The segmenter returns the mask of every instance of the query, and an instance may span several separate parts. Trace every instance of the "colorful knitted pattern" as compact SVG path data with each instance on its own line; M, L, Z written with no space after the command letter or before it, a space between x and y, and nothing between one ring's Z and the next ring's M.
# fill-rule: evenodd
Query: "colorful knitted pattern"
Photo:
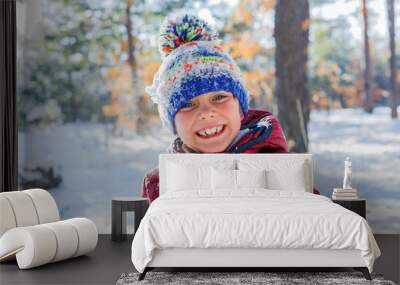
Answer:
M218 45L217 33L210 28L207 23L195 16L185 15L172 20L168 18L161 27L160 32L160 51L163 55L163 61L158 71L155 75L152 85L146 88L152 99L158 106L158 110L163 124L176 134L174 123L176 113L193 98L206 93L218 91L227 91L232 93L238 100L244 115L248 110L248 94L244 86L239 69L232 58Z

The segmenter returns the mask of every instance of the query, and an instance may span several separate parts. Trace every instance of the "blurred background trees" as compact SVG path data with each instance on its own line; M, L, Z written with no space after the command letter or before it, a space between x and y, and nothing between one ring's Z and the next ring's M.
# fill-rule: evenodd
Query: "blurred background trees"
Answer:
M394 0L387 0L387 11L388 19L389 35L390 57L390 91L391 105L390 103L391 109L391 116L394 120L398 117L397 108L399 100L399 97L397 93L397 84L396 79L397 79L396 56L396 52L395 29L395 24L396 26L395 17L395 7Z
M223 46L237 62L242 70L246 85L251 94L251 107L270 110L278 115L290 144L291 150L297 152L308 151L307 125L310 119L310 111L316 109L363 108L370 113L376 105L392 106L392 118L397 118L399 72L400 64L396 44L395 30L399 25L395 20L399 13L399 8L393 0L387 0L383 14L375 8L378 1L308 0L294 1L254 0L220 1L216 0L192 1L175 0L165 1L125 0L121 1L79 0L18 0L20 11L27 13L35 6L41 19L39 26L40 33L33 33L20 39L19 55L18 106L19 124L22 129L31 126L83 122L92 122L112 125L113 135L122 135L129 130L144 136L152 126L159 124L157 109L143 88L151 83L161 61L158 49L158 31L162 20L172 12L185 11L196 14L207 21L219 31ZM388 28L380 27L382 18L387 18ZM338 5L348 5L349 9L345 11L337 9ZM26 25L26 31L32 28Z

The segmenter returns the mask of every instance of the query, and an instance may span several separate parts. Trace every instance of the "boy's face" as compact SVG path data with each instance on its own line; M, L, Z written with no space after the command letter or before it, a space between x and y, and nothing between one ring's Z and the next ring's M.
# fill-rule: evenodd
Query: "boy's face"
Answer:
M175 120L175 125L178 136L182 139L183 143L192 149L198 152L209 153L223 152L233 140L239 131L241 126L241 121L243 118L239 102L231 92L219 91L203 94L194 98L176 113Z

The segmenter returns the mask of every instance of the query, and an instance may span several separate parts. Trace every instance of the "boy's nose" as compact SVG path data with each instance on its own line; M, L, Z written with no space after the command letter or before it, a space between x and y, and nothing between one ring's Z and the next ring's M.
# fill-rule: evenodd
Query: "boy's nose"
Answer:
M205 106L200 109L200 119L214 118L215 114L214 110L210 107Z

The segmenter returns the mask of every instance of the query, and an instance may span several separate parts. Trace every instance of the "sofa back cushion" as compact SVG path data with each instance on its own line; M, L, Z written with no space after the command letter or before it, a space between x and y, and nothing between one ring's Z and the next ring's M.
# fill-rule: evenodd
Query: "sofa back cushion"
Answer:
M42 189L28 189L30 190L4 192L0 193L0 215L1 219L0 228L0 237L7 231L12 228L29 226L58 221L60 218L58 208L54 199L48 192Z

